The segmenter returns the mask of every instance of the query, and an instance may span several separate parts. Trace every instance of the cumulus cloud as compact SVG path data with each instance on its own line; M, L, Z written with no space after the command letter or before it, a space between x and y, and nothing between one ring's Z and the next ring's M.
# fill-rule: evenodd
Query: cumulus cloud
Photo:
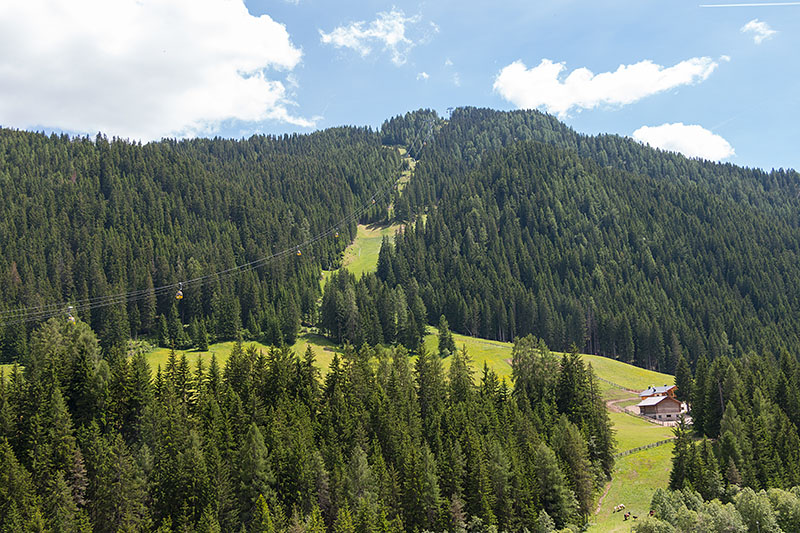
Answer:
M722 160L735 154L733 147L722 137L698 125L687 125L679 123L666 123L659 126L644 126L634 131L632 137L638 141L665 150L680 152L689 157L695 157L712 160Z
M428 80L430 76L429 75L428 73L423 71L424 72L419 72L416 77L417 80Z
M755 44L760 44L765 40L772 38L778 31L772 29L766 22L759 21L758 19L753 19L744 25L740 30L743 33L748 33L752 34Z
M280 121L301 126L313 126L310 121L290 113L292 103L278 74L292 70L301 60L301 51L293 45L285 27L267 16L253 17L240 0L88 0L76 2L57 2L50 0L7 0L0 3L0 124L21 128L42 127L87 133L101 131L115 136L146 140L211 132L223 121Z
M378 13L377 18L369 23L365 21L353 22L346 26L340 26L327 33L319 29L322 42L340 48L349 48L357 52L363 57L369 55L375 46L379 46L391 53L392 62L398 66L404 64L409 51L416 43L405 32L420 21L420 16L407 17L402 10L392 9L391 11ZM438 28L434 23L430 28L434 33L438 32ZM419 39L425 41L430 37L424 36Z
M595 74L586 68L578 68L563 79L562 73L567 69L565 63L556 63L544 58L539 65L530 69L521 61L516 61L501 70L494 82L494 90L519 108L540 108L563 117L572 109L591 109L604 104L620 106L632 103L648 96L684 85L705 81L719 64L708 57L690 58L670 67L664 67L647 60L629 65L620 65L616 71Z

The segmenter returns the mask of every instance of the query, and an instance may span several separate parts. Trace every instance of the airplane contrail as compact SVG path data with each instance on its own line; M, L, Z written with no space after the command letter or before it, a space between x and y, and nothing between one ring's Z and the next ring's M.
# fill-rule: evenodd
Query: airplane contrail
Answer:
M784 6L796 6L800 5L800 2L765 2L763 3L747 3L725 4L702 4L698 7L705 8L713 8L736 7L741 7Z

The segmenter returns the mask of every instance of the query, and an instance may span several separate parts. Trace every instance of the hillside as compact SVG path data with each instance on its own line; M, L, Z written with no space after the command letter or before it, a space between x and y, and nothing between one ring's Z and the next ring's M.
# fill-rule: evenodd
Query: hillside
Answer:
M445 315L453 330L503 341L532 332L562 351L575 342L583 351L613 356L646 367L672 371L681 349L693 360L701 354L719 355L784 346L796 349L798 323L788 318L800 310L795 256L800 237L797 173L778 171L770 173L698 161L645 148L631 140L612 136L585 137L533 112L498 113L489 110L459 109L434 134L434 139L420 156L413 179L406 191L416 212L429 214L425 227L410 228L387 255L391 264L380 279L407 287L417 282L430 317ZM395 119L385 130L394 131L418 119L411 116Z
M320 288L315 282L321 267L336 264L345 245L356 235L356 225L384 219L390 201L386 193L402 173L398 151L381 146L377 133L366 129L336 128L304 136L256 137L239 141L201 139L138 144L117 140L59 137L0 129L0 280L0 319L3 323L0 360L11 361L23 355L32 325L53 316L65 316L69 305L99 333L104 349L119 348L129 336L159 336L159 318L172 316L176 291L182 287L187 299L176 315L185 324L201 321L213 339L230 340L240 326L276 341L278 334L293 341L302 318L313 315ZM174 340L179 347L195 341L181 334Z
M23 356L32 326L50 316L65 316L69 305L100 334L104 349L121 348L127 336L143 335L186 348L196 344L204 327L211 342L232 340L241 326L253 340L294 342L301 323L322 327L337 340L404 343L412 351L421 341L422 329L444 315L455 332L504 341L532 333L564 352L574 343L583 351L611 356L644 367L673 372L680 352L693 364L700 352L715 357L752 350L800 349L798 323L790 318L800 312L800 234L798 176L794 171L762 171L693 160L644 147L629 139L613 136L583 136L542 113L459 108L446 121L425 110L390 119L379 130L336 128L305 136L259 137L238 141L219 140L163 141L142 146L113 139L79 139L0 130L0 184L4 189L0 218L1 327L0 358L10 362ZM383 234L406 228L377 268L379 283L365 281L347 332L317 314L319 272L340 264L342 250L357 235L359 223ZM393 300L404 297L410 322L387 329L387 310L368 316L390 290ZM178 309L172 297L183 284L187 299ZM367 271L357 251L343 260ZM180 322L193 328L181 335Z
M788 488L800 480L798 445L800 322L800 189L796 172L755 170L688 159L613 136L582 136L545 114L460 108L447 121L426 110L388 120L381 129L336 128L308 135L139 143L0 131L0 363L22 362L22 376L0 384L0 462L16 497L0 497L0 511L14 530L29 522L41 530L99 530L123 517L127 530L255 530L366 530L377 523L382 531L480 529L488 523L513 532L590 524L596 531L626 530L611 508L620 502L643 515L655 490L668 484L672 448L688 468L676 471L676 487L693 486L707 501L746 488ZM672 431L620 410L636 401L633 391L672 381L673 373L692 402L698 434L711 438L694 444L685 430L673 443L637 450L672 437ZM448 357L438 358L438 327L454 331ZM126 352L131 337L156 347L145 354Z

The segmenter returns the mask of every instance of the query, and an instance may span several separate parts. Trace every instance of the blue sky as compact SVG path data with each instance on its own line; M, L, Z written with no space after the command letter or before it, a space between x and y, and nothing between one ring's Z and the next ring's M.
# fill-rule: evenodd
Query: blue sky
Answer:
M248 136L254 133L307 132L340 124L378 126L387 117L424 107L445 114L447 108L466 105L502 109L535 107L552 113L580 132L625 134L664 148L747 166L800 168L798 151L800 76L797 57L800 46L800 5L710 8L682 0L502 2L335 2L315 0L191 0L88 0L78 3L37 0L14 0L0 4L0 124L7 127L93 134L100 130L109 135L147 140L170 136Z

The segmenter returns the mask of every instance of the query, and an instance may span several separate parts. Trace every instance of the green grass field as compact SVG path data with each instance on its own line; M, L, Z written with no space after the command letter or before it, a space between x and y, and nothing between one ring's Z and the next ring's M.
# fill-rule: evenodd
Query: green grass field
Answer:
M176 350L176 354L179 358L184 353L191 368L196 368L198 359L202 359L205 367L207 367L212 355L216 355L217 361L220 367L224 368L225 364L230 356L235 343L231 341L211 345L208 352L201 352L194 350ZM152 370L155 371L159 366L163 369L165 368L170 354L170 349L166 348L158 348L146 354L146 358ZM256 342L247 342L245 345L255 344L258 349L268 350L268 347Z
M617 442L617 450L621 452L673 437L672 428L651 423L637 417L628 414L616 412L608 412L616 433L615 435Z
M665 488L669 482L673 444L668 444L640 452L617 460L610 488L598 513L589 519L592 524L588 531L595 533L629 532L633 524L632 520L624 521L622 513L612 513L614 506L623 503L632 514L641 517L647 515L653 494L658 487Z
M475 338L457 334L453 334L454 341L458 349L466 348L468 354L476 371L482 371L485 362L490 369L494 370L501 379L506 377L510 386L511 374L511 366L509 362L511 358L512 344ZM438 328L428 327L428 334L425 338L425 345L429 352L438 354ZM443 359L443 365L445 369L449 368L451 357Z
M353 244L346 249L343 260L343 266L358 277L365 273L374 271L377 267L378 256L383 237L386 236L393 240L395 232L399 229L399 225L379 226L369 226L359 225L357 236Z
M291 349L301 358L305 353L307 347L311 346L317 358L317 362L323 373L327 371L333 358L334 353L341 353L340 349L332 342L323 336L308 332L302 332ZM198 359L203 359L203 365L207 367L213 353L217 359L220 368L224 367L233 349L235 343L231 341L211 345L208 352L199 352L195 350L176 350L176 355L186 354L187 360L191 368L196 368ZM151 369L155 372L159 365L165 368L171 350L167 348L156 348L145 355ZM253 345L258 349L267 352L271 347L254 341L249 341L242 344L246 347Z
M383 237L387 236L393 241L395 232L399 229L399 225L378 226L372 225L368 226L358 225L356 239L345 249L342 266L360 278L365 272L373 272L377 267L378 256ZM323 286L334 271L323 271L321 282Z
M600 356L590 355L585 355L584 360L591 365L598 376L626 388L638 391L646 389L648 386L653 385L659 386L674 383L674 377L670 375L657 372L633 366L620 361ZM614 386L601 382L601 386L604 390L612 388Z
M401 191L403 190L412 177L415 169L416 164L416 160L415 160L409 156L406 156L406 149L401 147L397 149L399 150L401 156L407 161L409 165L409 169L402 171L400 179L398 181L398 190Z

